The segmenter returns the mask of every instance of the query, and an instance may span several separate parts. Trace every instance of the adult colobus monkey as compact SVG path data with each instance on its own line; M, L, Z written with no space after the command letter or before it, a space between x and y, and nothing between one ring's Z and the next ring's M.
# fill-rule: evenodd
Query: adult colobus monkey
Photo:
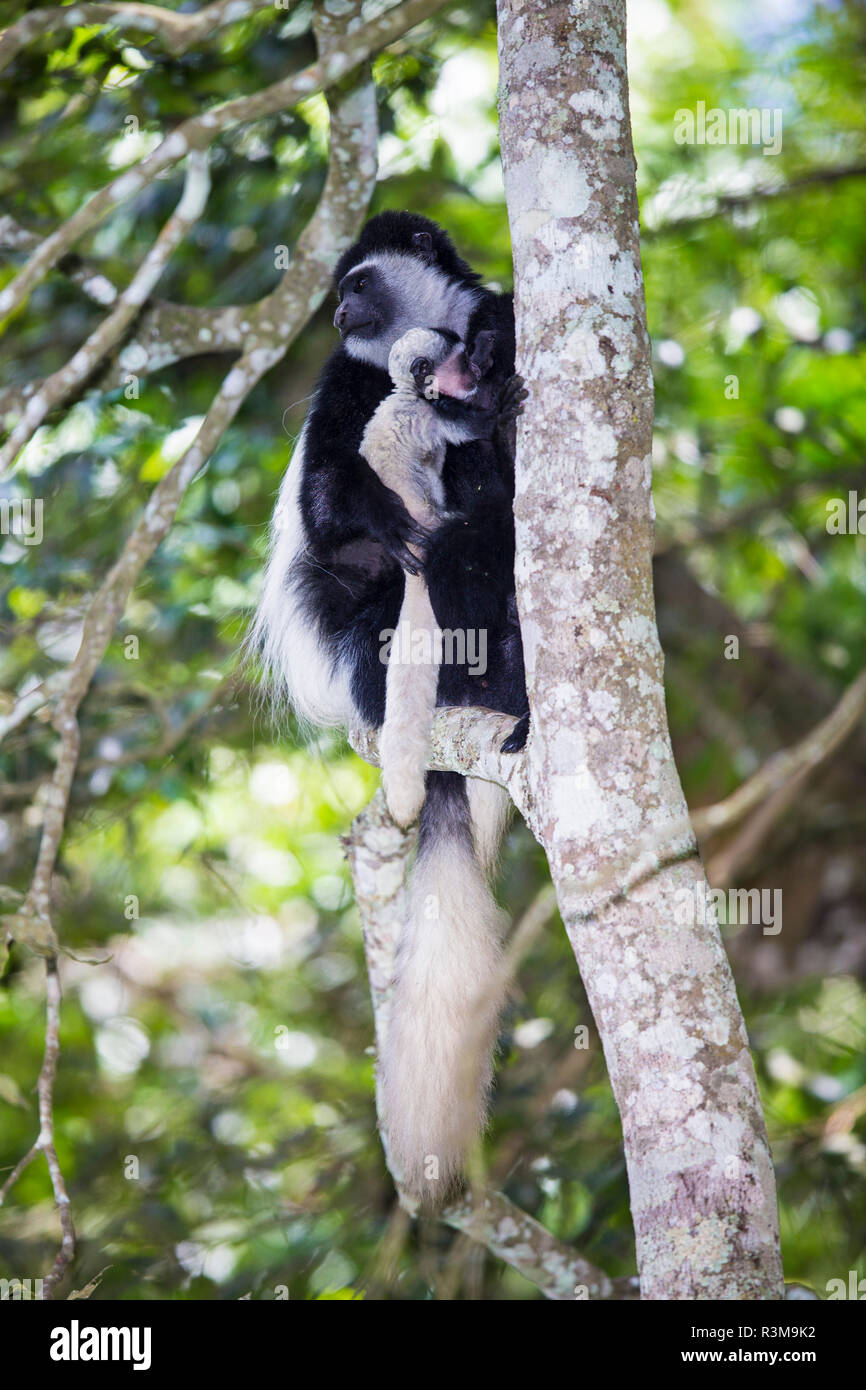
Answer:
M527 702L513 579L513 454L504 429L493 438L448 445L441 476L447 519L430 536L358 452L368 423L391 389L387 360L396 340L412 328L440 329L461 339L478 374L478 407L492 407L515 371L512 300L484 289L440 227L416 214L387 212L372 219L335 268L339 304L334 321L342 340L324 368L274 512L271 552L253 633L276 691L301 719L317 725L346 726L354 717L380 727L385 713L386 664L381 661L382 632L397 627L405 575L423 571L436 619L442 629L484 632L487 669L443 663L438 682L438 705L478 705L521 717L505 748L514 751L526 737ZM383 1065L390 1146L407 1188L438 1199L460 1171L467 1147L483 1125L500 998L490 998L499 950L499 920L486 878L496 858L507 813L508 796L492 784L451 773L428 773L409 897L409 918L398 948L398 987L405 1005L392 1020Z

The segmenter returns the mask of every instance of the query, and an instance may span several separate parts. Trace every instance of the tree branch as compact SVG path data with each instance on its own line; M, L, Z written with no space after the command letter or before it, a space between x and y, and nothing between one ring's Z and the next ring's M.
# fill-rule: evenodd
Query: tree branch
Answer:
M107 352L119 341L160 278L172 254L204 211L210 186L206 154L194 151L189 154L184 190L176 209L163 228L129 285L120 295L113 310L65 365L43 382L40 390L29 398L23 415L0 450L0 475L7 471L50 411L63 401L91 375Z
M698 837L716 834L741 821L757 807L784 790L790 783L799 783L824 763L854 730L866 713L866 670L848 688L832 712L793 747L776 753L758 771L727 798L708 807L699 808L692 812L692 822Z
M66 678L65 672L59 672L52 675L20 695L9 712L0 717L0 742L9 733L25 722L34 713L45 706L61 690Z
M637 1278L611 1279L587 1261L501 1193L493 1191L475 1200L470 1196L446 1208L441 1215L445 1224L469 1236L530 1281L551 1301L638 1299Z
M105 308L117 299L118 290L99 268L74 258L77 263L68 270L68 278L80 287L87 297ZM9 214L0 217L0 251L20 251L30 254L38 248L42 239L38 234L22 226Z
M0 319L17 308L61 257L89 230L103 219L115 206L131 197L192 150L205 150L219 135L243 122L260 118L291 107L319 91L327 91L410 28L445 6L450 0L408 0L363 25L354 12L344 33L351 47L331 47L303 71L283 79L257 93L228 101L181 123L154 151L106 185L42 243L18 274L0 293Z
M734 194L716 193L709 189L697 189L690 179L686 185L690 196L705 199L705 205L700 212L662 219L655 224L650 217L649 224L642 227L642 239L648 241L657 237L690 229L720 215L758 203L794 196L806 189L818 186L831 185L852 178L866 177L866 164L858 163L846 166L814 169L786 181L759 185L747 192Z
M503 754L500 745L514 727L514 718L478 707L439 707L432 723L428 770L451 771L497 784L508 791L514 804L539 843L544 843L545 827L537 812L537 801L529 783L526 754ZM624 893L633 890L666 865L696 856L696 843L689 814L684 807L679 815L661 816L581 882L581 891L587 910L599 911ZM358 724L349 729L349 744L365 761L379 767L379 730ZM581 760L572 770L579 782L589 775L589 763Z
M172 56L180 56L195 44L205 43L223 28L263 10L273 11L275 0L217 0L194 14L181 14L159 6L142 3L77 3L73 6L33 10L0 34L0 72L12 61L21 49L46 33L59 30L102 24L118 30L132 29L159 38Z
M110 759L94 757L79 760L76 767L76 775L88 775L99 770L111 771L137 763L155 762L165 758L182 744L193 729L207 717L218 700L239 684L238 673L232 673L208 691L205 701L174 725L167 725L162 738L151 744L126 748L116 757ZM16 801L29 801L38 793L45 780L43 776L27 782L0 783L0 804ZM46 704L50 696L42 696L41 705Z
M107 393L124 385L131 373L140 378L159 371L183 359L217 353L238 353L252 325L256 325L259 317L259 303L212 307L201 307L157 300L147 306L136 323L130 339L107 363L96 384L101 392Z
M43 1282L42 1300L51 1300L56 1285L62 1278L75 1253L75 1237L69 1197L55 1148L53 1110L53 1090L60 1050L59 1036L61 996L57 957L46 960L46 1034L44 1060L37 1087L40 1123L40 1132L37 1144L46 1159L55 1200L59 1214L62 1235L61 1244L51 1269Z
M0 1190L0 1207L17 1180L39 1153L45 1156L61 1226L61 1243L51 1269L42 1283L41 1299L51 1300L56 1285L62 1278L75 1253L75 1235L68 1193L55 1148L53 1112L53 1091L60 1049L59 1036L61 994L56 956L50 956L46 961L46 1024L44 1054L37 1085L40 1130L36 1140L12 1171Z

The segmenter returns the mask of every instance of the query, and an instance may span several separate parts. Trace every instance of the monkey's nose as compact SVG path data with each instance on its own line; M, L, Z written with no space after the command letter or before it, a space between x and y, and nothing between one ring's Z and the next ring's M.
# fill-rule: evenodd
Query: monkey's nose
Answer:
M340 305L335 314L333 322L336 328L341 329L346 319L346 310L345 305Z

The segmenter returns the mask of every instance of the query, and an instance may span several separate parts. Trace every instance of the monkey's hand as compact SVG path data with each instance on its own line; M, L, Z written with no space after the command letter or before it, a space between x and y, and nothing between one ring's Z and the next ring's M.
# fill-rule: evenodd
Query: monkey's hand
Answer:
M495 448L513 464L516 451L516 421L518 416L523 413L525 401L529 395L521 375L515 374L506 381L500 392L496 408L496 420L493 438Z
M519 374L515 373L505 383L500 392L498 403L498 425L506 426L516 419L524 410L524 404L529 395L524 380Z
M410 547L417 546L422 552L430 534L411 517L398 494L380 482L381 489L370 523L374 537L383 547L389 556L393 559L409 574L418 575L422 572L423 561Z

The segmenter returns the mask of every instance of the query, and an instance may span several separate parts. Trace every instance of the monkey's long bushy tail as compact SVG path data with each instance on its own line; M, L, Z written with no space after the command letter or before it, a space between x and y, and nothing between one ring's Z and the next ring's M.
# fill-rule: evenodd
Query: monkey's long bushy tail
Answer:
M506 822L509 800L504 790L473 778L468 781L455 773L430 773L421 818L419 845L408 892L408 911L398 945L395 984L382 1060L383 1114L392 1162L407 1189L434 1204L444 1200L464 1166L466 1155L485 1126L497 1025L506 990L500 971L503 919L487 884Z

